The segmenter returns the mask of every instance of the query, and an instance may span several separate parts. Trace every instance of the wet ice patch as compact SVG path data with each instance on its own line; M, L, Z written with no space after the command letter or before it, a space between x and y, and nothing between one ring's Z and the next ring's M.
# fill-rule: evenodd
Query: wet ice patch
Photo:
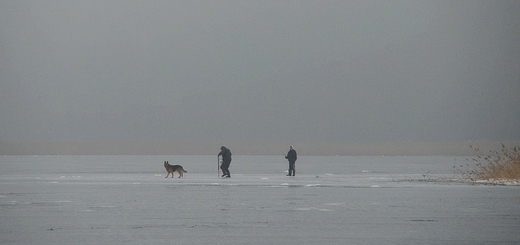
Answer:
M301 211L309 211L313 209L311 208L298 208L294 210Z
M101 210L105 209L109 209L116 208L116 206L108 205L103 205L99 206L94 206L88 207L87 209L83 209L77 211L79 212L92 212Z
M311 207L306 207L302 208L297 208L294 210L299 211L316 211L329 212L333 211L333 210L321 208Z
M346 204L344 203L326 203L322 205L331 206L340 206Z
M371 177L368 179L375 180L383 180L387 178L385 177Z
M319 184L306 184L305 187L318 187L321 185Z

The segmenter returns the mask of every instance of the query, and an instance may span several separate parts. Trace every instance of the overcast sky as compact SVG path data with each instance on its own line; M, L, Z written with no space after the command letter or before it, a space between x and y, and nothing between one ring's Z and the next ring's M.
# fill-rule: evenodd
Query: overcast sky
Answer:
M387 1L105 1L18 1L0 1L0 142L131 142L135 141L214 142L430 142L484 140L520 140L520 1L451 1Z

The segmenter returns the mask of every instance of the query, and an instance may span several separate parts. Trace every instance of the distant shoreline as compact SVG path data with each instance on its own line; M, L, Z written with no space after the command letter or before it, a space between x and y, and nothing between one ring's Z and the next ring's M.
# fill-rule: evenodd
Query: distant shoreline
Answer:
M299 155L362 155L367 156L376 155L399 156L419 156L442 155L465 156L474 155L474 151L469 146L478 147L485 151L500 149L502 142L507 146L519 145L520 141L479 141L475 142L398 142L376 143L312 143L307 142L303 143L293 142L287 143L279 142L273 143L259 142L261 143L225 142L190 142L186 143L172 142L104 142L100 143L92 142L36 142L24 143L0 142L0 155L210 155L217 154L220 146L225 145L231 149L234 155L282 155L286 153L289 145L294 145Z

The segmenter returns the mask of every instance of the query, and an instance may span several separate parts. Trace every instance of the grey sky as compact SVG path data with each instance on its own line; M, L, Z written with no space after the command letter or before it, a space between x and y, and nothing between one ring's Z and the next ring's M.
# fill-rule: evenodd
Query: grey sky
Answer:
M186 142L428 142L483 140L520 140L520 1L385 1L68 1L0 1L0 142L102 142L163 141Z

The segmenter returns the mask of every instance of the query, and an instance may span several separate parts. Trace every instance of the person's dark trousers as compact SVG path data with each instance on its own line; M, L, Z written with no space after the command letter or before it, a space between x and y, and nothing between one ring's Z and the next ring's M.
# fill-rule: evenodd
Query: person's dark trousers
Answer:
M295 163L294 161L290 161L289 164L289 171L288 176L295 176Z
M230 162L223 162L221 166L222 172L223 172L223 176L225 176L230 177L230 173L229 168Z

